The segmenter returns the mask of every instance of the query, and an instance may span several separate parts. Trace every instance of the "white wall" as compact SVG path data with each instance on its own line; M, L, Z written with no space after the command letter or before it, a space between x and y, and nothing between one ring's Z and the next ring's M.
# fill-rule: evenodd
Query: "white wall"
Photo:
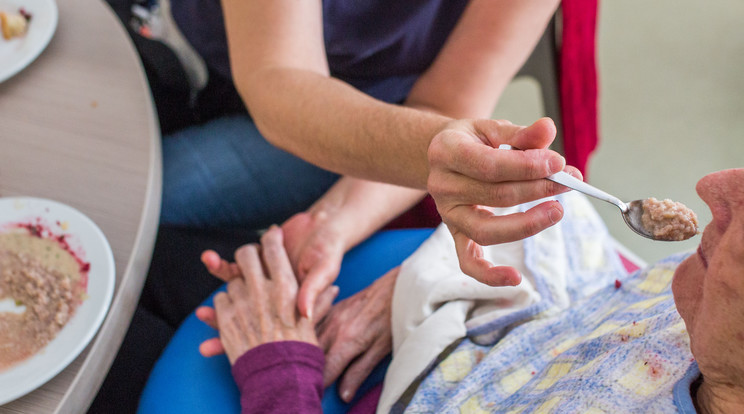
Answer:
M702 225L710 221L710 213L693 190L698 179L709 172L726 168L744 167L744 0L718 0L710 3L687 0L613 0L600 2L598 33L598 56L600 87L600 146L589 163L588 182L627 200L650 197L669 198L686 204L697 212ZM642 258L650 262L679 251L697 247L699 236L685 242L656 242L639 237L626 228L616 207L597 201L596 207L617 239ZM520 78L508 87L494 116L527 125L541 115L539 91L533 80Z

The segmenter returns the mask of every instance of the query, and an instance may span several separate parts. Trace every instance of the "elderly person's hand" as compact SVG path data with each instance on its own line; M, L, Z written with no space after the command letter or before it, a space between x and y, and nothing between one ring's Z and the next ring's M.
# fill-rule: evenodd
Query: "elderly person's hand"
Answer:
M702 412L722 412L737 413L744 412L744 168L713 173L700 180L697 186L698 193L711 209L713 221L705 228L698 251L683 262L674 273L673 288L676 306L685 323L690 336L691 349L704 379L696 394L698 410Z
M566 167L563 157L547 148L555 137L556 129L551 119L544 118L527 127L517 126L505 121L486 120L456 121L433 138L428 153L430 165L428 190L436 202L438 210L453 236L461 269L466 274L488 285L499 286L518 285L522 279L514 267L494 266L483 258L481 245L491 245L515 241L531 236L557 223L563 217L563 209L557 201L546 201L525 212L498 217L484 207L508 207L569 191L564 187L543 178L563 170L581 179L581 174L574 167ZM503 143L525 151L505 151L497 149Z
M296 308L297 282L283 244L282 229L273 225L262 237L260 246L254 244L243 246L235 252L236 263L230 264L217 257L217 266L212 268L221 279L228 280L226 292L221 292L214 296L214 308L202 307L197 310L197 316L202 320L219 331L219 339L206 340L200 347L201 353L207 357L225 351L231 364L245 352L259 345L270 342L291 340L318 344L313 325L309 319L300 316ZM323 314L329 310L331 302L338 292L337 287L332 287L323 292L318 301L318 313ZM209 255L208 261L215 259Z
M326 361L324 372L324 382L327 387L343 374L338 386L340 397L347 402L351 401L362 383L382 359L391 352L392 347L391 308L394 285L400 268L396 267L377 280L367 288L333 306L330 312L317 327L320 346L325 351Z
M284 235L284 243L300 284L297 300L300 313L316 321L323 318L311 312L318 296L334 282L339 273L344 253L367 238L386 223L415 204L425 195L423 191L348 177L343 177L305 212L298 213L281 225Z

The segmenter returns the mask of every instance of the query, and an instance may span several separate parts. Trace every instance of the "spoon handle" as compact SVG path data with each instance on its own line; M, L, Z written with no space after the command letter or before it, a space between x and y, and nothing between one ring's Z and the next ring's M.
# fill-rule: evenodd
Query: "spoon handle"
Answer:
M628 205L619 199L570 175L562 171L545 178L547 179L588 195L615 205L620 209L622 213L627 213L629 209ZM512 146L507 144L503 144L498 147L499 150L513 150Z
M618 198L611 195L576 178L562 171L547 177L547 179L573 189L588 195L615 205L623 212L627 212L628 208L626 204Z

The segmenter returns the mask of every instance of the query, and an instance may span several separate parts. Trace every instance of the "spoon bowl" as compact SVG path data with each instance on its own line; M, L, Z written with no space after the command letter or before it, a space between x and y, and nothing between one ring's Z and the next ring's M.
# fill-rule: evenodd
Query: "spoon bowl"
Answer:
M636 200L626 203L616 197L609 194L562 171L545 178L590 196L617 206L620 209L623 219L630 229L639 235L653 240L662 241L680 241L680 238L669 238L663 233L659 233L646 227L643 222L644 206L644 200ZM513 149L508 145L500 145L498 149ZM693 233L683 236L686 238L692 237Z
M659 201L653 198L642 200L636 200L626 203L613 196L586 183L564 172L560 172L547 177L547 179L581 192L588 195L615 205L620 209L623 219L630 229L641 236L658 241L682 241L698 234L697 220L693 212L679 203L675 203L670 200ZM670 203L676 206L670 211L665 203ZM654 205L662 204L665 211L659 212L659 207ZM650 209L648 217L644 217L646 207ZM679 207L687 212L679 215Z
M642 200L635 200L625 204L628 209L624 211L621 209L623 219L630 228L631 230L644 237L655 240L668 241L671 240L657 238L644 226L642 221L643 209L643 204Z
M559 172L548 177L547 179L611 204L617 206L620 210L623 219L630 229L642 236L650 239L662 241L668 241L668 239L658 238L643 225L642 217L643 215L643 200L636 200L626 203L617 198L570 175L564 172Z

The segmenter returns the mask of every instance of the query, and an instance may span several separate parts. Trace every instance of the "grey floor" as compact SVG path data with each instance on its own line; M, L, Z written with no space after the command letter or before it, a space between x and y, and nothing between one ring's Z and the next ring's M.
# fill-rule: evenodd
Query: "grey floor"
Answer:
M600 145L590 161L588 169L588 182L625 200L650 197L669 198L683 203L697 212L702 226L710 221L710 212L696 194L695 185L698 179L710 172L727 168L744 167L744 21L744 2L737 0L702 2L687 0L624 0L601 2L598 29L598 61L600 81ZM651 262L675 252L696 248L700 236L684 242L657 242L641 238L625 227L617 208L598 201L595 205L615 238L642 259ZM514 81L507 89L495 112L495 117L509 119L516 123L529 124L542 114L539 88L533 80L522 78Z

